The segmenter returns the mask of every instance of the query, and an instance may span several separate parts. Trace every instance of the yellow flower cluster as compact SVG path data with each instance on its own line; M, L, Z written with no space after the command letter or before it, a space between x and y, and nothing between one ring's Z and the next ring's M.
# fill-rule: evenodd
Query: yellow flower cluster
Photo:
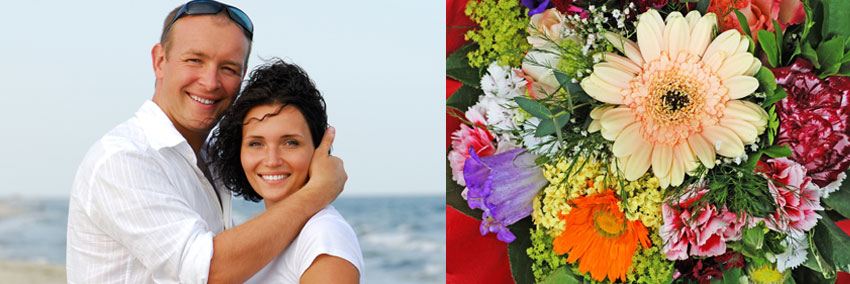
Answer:
M664 197L663 189L659 185L658 179L649 173L645 173L641 178L630 182L624 180L624 189L627 194L625 207L621 200L618 204L628 219L633 221L640 219L643 225L654 230L658 230L663 223L661 207Z
M545 230L550 236L559 236L564 229L565 223L559 217L559 213L567 214L572 209L568 201L576 198L603 192L609 188L614 189L619 193L619 182L613 174L608 171L608 163L582 157L574 159L562 157L556 161L544 165L544 176L550 183L534 200L532 217L537 229ZM652 174L648 173L633 182L622 180L626 194L626 203L618 202L619 207L629 220L640 220L648 229L657 230L663 223L661 208L664 193L657 179ZM573 174L567 173L568 168Z
M578 158L573 166L571 175L567 179L569 167L573 160L561 157L558 161L544 165L544 175L550 184L534 199L534 209L532 216L534 222L538 229L543 229L552 237L560 235L566 223L558 217L559 213L569 213L571 208L567 201L579 197L602 192L606 189L605 184L606 173L605 164L592 159L588 160L582 157Z

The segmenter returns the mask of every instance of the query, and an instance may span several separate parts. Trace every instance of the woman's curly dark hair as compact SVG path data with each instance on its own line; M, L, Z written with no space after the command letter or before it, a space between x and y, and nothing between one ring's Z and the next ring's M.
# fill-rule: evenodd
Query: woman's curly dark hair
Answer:
M214 130L209 151L212 166L220 181L237 196L241 196L247 200L258 202L263 198L251 187L241 164L241 150L243 121L248 112L255 107L279 104L285 106L290 105L296 107L305 118L313 140L314 148L318 146L328 126L325 101L313 83L303 69L294 64L289 64L278 58L274 58L251 72L250 77L241 94L224 114L220 120L218 128ZM262 118L276 115L276 113Z

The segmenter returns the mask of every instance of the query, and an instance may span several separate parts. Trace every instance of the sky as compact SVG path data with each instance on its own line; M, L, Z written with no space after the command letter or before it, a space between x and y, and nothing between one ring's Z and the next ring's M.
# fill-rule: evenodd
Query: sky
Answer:
M436 1L232 1L225 2L245 10L255 25L253 48L249 61L250 70L268 58L279 57L304 68L326 99L330 124L338 129L333 154L342 158L349 177L342 196L409 195L444 195L444 72L445 68L444 5ZM90 146L109 130L132 116L145 100L150 100L155 89L150 51L158 40L166 14L185 1L114 1L12 1L5 3L0 23L0 139L0 196L47 197L68 196L78 165Z

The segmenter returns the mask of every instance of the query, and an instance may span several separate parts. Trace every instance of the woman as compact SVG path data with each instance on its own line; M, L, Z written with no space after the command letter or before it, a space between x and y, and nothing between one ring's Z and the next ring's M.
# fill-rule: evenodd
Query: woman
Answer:
M213 134L211 153L213 166L220 182L237 195L256 202L263 199L267 208L302 187L309 178L308 171L313 154L327 127L327 117L324 100L303 70L294 64L287 64L278 58L253 70L242 93L221 119L219 127ZM345 283L358 283L363 266L362 256L356 236L351 227L330 204L307 221L300 233L284 251L250 279L247 283L316 283L320 282Z

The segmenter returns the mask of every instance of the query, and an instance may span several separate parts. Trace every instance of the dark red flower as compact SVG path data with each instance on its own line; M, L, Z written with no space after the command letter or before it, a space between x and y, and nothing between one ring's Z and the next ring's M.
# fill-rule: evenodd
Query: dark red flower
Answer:
M727 252L719 256L702 259L694 259L690 258L685 260L676 261L674 265L676 270L681 273L681 277L704 284L708 284L715 279L722 279L723 275L723 271L733 268L743 268L743 256L739 253L734 252L730 249L727 249Z
M850 78L841 76L832 76L822 79L812 72L813 68L812 64L802 59L797 59L792 66L772 69L777 83L785 89L789 96L775 104L780 123L777 144L789 145L793 154L792 159L805 167L817 186L823 187L835 181L840 173L844 173L850 166L850 128L848 128L850 109Z

